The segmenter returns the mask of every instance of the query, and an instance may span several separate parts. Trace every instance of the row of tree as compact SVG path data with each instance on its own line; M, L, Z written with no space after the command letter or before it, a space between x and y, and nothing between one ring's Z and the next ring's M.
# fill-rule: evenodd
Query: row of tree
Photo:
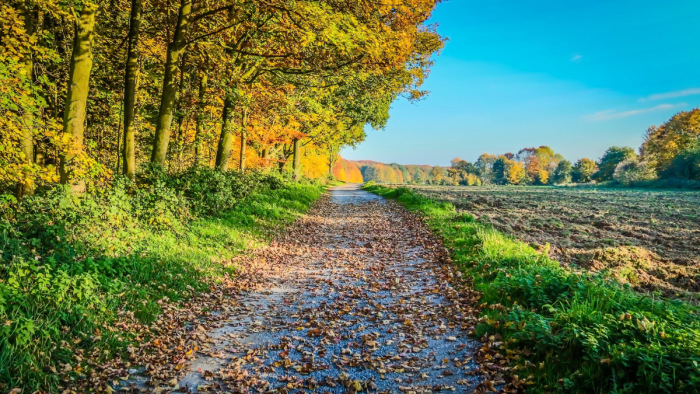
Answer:
M662 125L649 128L638 154L633 148L613 146L607 149L598 161L584 157L573 164L547 146L534 147L521 149L517 154L509 153L498 155L483 153L474 163L458 158L452 159L450 167L410 166L363 161L354 162L343 160L333 169L336 178L353 182L373 181L381 183L431 184L440 185L465 185L472 186L486 184L539 185L602 182L615 182L625 185L641 184L645 182L660 180L700 181L700 108L676 114Z
M312 175L328 174L339 158L341 148L363 141L366 124L379 129L387 122L390 103L400 96L416 100L426 93L419 89L443 41L432 26L424 25L438 0L395 0L380 2L365 0L230 0L218 2L203 0L115 0L105 1L11 0L0 3L0 187L5 191L12 189L20 196L32 193L36 187L61 181L79 192L107 182L117 173L133 178L141 165L148 164L175 171L194 166L212 166L223 171L232 167L289 169L298 175L303 166Z
M334 166L333 174L336 179L354 183L373 181L379 183L406 184L441 184L445 176L445 168L426 165L405 165L394 163L388 164L371 161L350 161L343 159Z
M524 148L516 154L508 153L501 155L482 154L474 164L458 158L452 160L445 178L432 180L436 183L459 185L504 184L522 184L537 185L577 183L606 182L614 181L624 185L628 185L657 180L700 180L700 108L678 113L661 126L649 128L638 154L632 147L609 147L598 161L587 158L582 158L573 164L547 146L536 148Z
M471 186L486 184L540 185L568 183L573 182L590 182L597 169L596 163L592 160L584 158L573 164L547 146L541 146L537 148L523 148L517 154L509 153L498 155L484 153L473 163L457 158L452 160L443 183L458 185L467 185Z

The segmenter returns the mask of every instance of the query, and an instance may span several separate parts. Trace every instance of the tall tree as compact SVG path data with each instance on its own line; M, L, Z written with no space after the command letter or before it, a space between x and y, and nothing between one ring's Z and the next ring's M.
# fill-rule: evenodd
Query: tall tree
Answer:
M574 182L587 183L593 181L593 176L597 170L596 162L587 158L582 158L575 163L572 170L572 177Z
M198 111L196 117L196 127L194 145L195 150L194 153L194 166L201 166L204 159L203 142L204 126L206 101L205 103L207 75L203 74L199 76L198 99Z
M689 111L680 112L659 127L651 127L648 131L644 142L640 150L644 160L648 161L656 168L657 172L661 172L668 168L675 156L697 143L700 139L700 107Z
M246 152L247 138L248 116L249 111L248 107L243 109L242 118L241 130L240 143L239 170L244 172L246 164L246 156L245 158Z
M192 12L192 0L180 0L180 3L176 25L172 41L168 44L164 74L162 82L162 91L159 110L156 125L156 131L151 158L151 163L162 166L165 164L167 154L173 116L178 90L177 78L182 56L186 47L186 33L190 25L190 20Z
M298 138L294 138L293 143L293 178L297 180L300 175L300 157L301 153L300 148L300 139Z
M35 124L34 111L25 109L23 112L20 145L20 149L24 157L25 164L34 165L34 128ZM31 3L25 3L20 5L20 14L23 20L24 24L25 33L27 37L34 37L36 30L36 20L34 8ZM22 77L26 79L30 85L32 84L34 73L34 65L32 52L28 49L23 58ZM31 182L19 182L17 185L17 196L20 197L33 194L35 185Z
M613 146L613 147L608 148L601 158L598 164L598 170L594 177L597 181L608 181L612 180L617 166L623 161L636 158L636 154L633 148Z
M139 68L138 59L139 55L138 48L142 11L142 0L132 0L128 38L128 51L125 70L124 99L123 109L124 113L124 117L123 121L124 125L123 169L123 173L130 178L135 177L136 167L135 124L134 126L136 87Z
M224 102L224 106L222 114L221 137L220 137L217 151L215 167L220 171L224 171L228 170L234 136L231 123L231 115L234 103L232 97L227 96Z
M74 15L75 19L75 32L70 67L67 96L64 109L63 133L68 136L69 143L62 157L60 167L60 179L63 184L71 184L72 191L81 192L85 190L85 181L81 179L74 179L75 169L79 165L76 161L84 160L84 137L88 91L93 58L93 44L95 28L95 15L98 9L97 5L93 3L85 3L78 16Z

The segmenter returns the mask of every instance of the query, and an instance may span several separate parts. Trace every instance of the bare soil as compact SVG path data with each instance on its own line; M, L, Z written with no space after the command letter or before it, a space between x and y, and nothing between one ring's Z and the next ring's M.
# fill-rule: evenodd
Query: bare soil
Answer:
M695 191L667 191L628 189L487 186L483 187L454 187L428 186L411 188L425 196L453 203L458 209L473 214L477 219L543 250L550 244L549 255L566 265L595 271L608 270L621 282L628 283L640 291L659 291L669 297L680 297L697 300L700 289L700 193Z

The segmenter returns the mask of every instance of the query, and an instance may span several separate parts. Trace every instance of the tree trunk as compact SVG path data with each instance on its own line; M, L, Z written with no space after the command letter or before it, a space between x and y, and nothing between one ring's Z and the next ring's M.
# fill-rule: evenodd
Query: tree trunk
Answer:
M162 166L165 164L170 136L170 132L178 89L176 78L180 63L180 59L184 52L185 48L185 35L186 31L189 27L189 20L191 15L192 5L192 0L181 0L177 22L173 40L168 46L165 69L163 80L163 91L161 97L161 102L156 125L156 132L151 159L151 163Z
M226 97L223 110L221 133L216 158L216 162L215 167L220 171L226 171L228 168L232 147L234 137L230 122L230 114L233 104L233 99Z
M245 171L245 159L247 139L247 133L248 113L248 109L244 109L242 119L242 125L240 147L240 154L239 167L240 171Z
M181 94L184 89L185 77L185 69L187 53L185 52L182 57L182 63L180 68L179 87L178 91L180 92L177 96L176 105L176 109L178 113L177 132L178 130L177 139L177 144L176 149L178 153L177 156L178 164L181 160L182 156L182 151L184 147L184 133L183 126L185 123L186 118L185 114L182 110L182 94Z
M263 165L266 171L269 171L270 163L269 157L270 155L270 151L269 147L264 147L261 152L261 156L263 163Z
M196 119L196 131L194 143L195 147L195 151L194 166L201 166L203 159L203 133L205 113L204 114L205 107L204 100L205 96L206 76L202 75L200 79L198 98L198 111Z
M80 15L76 17L75 32L68 84L68 90L64 108L63 133L70 136L69 145L62 155L60 167L60 177L61 183L66 184L70 183L72 191L80 193L85 190L85 181L72 179L71 167L76 158L80 160L84 149L84 134L86 115L86 107L93 56L92 51L95 23L95 16L98 6L90 3L84 5Z
M279 161L278 162L278 170L280 174L283 174L284 168L289 157L289 155L286 151L284 143L283 145L281 145L281 156Z
M329 175L333 177L333 168L338 160L340 155L339 148L331 147L329 150L328 160L329 170Z
M29 165L34 164L34 113L26 108L23 112L23 124L20 143L20 147L21 151L24 155L25 162ZM20 11L24 20L25 29L27 36L33 36L36 32L36 23L31 6L26 5L20 6ZM23 71L24 75L28 80L30 84L33 84L33 73L34 65L31 52L25 56ZM34 193L34 182L18 182L16 193L19 198Z
M300 158L300 146L299 139L295 138L293 142L293 178L294 180L298 180L299 176Z
M140 30L142 7L142 0L132 0L129 31L128 36L128 52L125 70L124 113L124 136L123 159L123 174L133 179L136 171L135 146L135 126L134 122L135 108L135 98L137 86L137 78L139 70L138 59L138 45Z

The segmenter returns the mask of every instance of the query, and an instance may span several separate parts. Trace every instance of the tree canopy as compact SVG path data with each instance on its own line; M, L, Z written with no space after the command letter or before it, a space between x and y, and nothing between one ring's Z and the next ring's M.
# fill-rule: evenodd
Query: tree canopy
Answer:
M191 167L282 169L317 176L330 173L339 158L340 149L363 141L365 126L382 129L389 116L389 105L398 98L419 99L428 93L420 89L443 42L434 27L426 24L437 0L399 0L388 2L333 0L316 1L284 0L207 2L200 0L165 2L158 0L99 0L68 3L53 0L11 1L1 4L0 101L2 141L0 183L5 188L15 188L19 195L31 193L35 187L62 181L78 190L99 186L120 173L133 178L139 167L148 164L176 172Z

